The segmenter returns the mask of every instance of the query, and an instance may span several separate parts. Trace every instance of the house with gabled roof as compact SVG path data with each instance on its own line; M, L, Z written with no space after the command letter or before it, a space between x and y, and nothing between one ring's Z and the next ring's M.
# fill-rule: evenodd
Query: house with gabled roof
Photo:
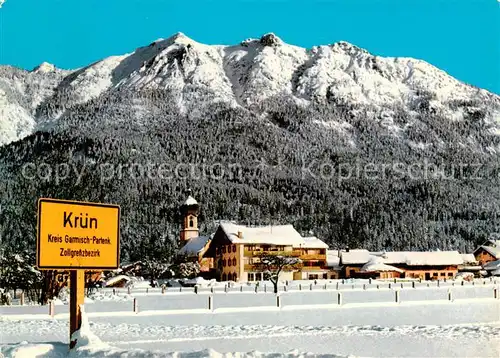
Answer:
M426 280L452 278L455 277L458 271L458 266L463 264L462 256L456 251L432 251L427 252L407 251L383 252L382 253L370 252L367 250L362 249L360 250L349 250L341 251L340 256L340 264L342 267L343 276L347 278L354 277L391 278L417 278Z
M202 274L224 281L258 281L266 279L265 274L259 264L260 256L266 253L281 254L300 258L301 264L299 269L282 273L280 280L318 279L327 278L330 270L327 266L326 253L328 245L316 237L302 237L292 225L247 226L228 221L221 221L213 235L199 235L198 223L199 203L190 195L181 207L183 221L180 236L180 248L178 252L178 258L187 261L194 261L200 263Z
M500 240L490 239L477 248L473 253L475 257L479 264L483 266L489 262L495 261L500 259Z

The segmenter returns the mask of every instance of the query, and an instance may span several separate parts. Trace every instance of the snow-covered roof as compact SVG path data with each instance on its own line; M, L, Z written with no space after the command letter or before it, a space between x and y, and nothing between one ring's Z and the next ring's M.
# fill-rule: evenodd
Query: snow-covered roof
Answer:
M480 246L477 250L476 248L475 254L479 249L483 249L497 259L500 259L500 247L488 246L482 245L484 246Z
M184 205L188 206L197 205L198 205L198 203L190 194L184 203Z
M377 253L371 253L367 250L362 249L360 250L351 250L347 252L341 252L341 258L342 264L364 264L370 261L371 257L376 256L382 257L385 264L403 264L411 266L444 265L458 265L464 262L460 254L456 251L444 251L422 252L405 251Z
M228 222L224 222L220 224L221 228L232 243L239 244L261 244L278 245L300 247L305 244L304 238L296 231L292 225L263 226L257 227L249 227ZM242 236L238 237L239 231Z
M336 250L327 250L327 267L329 267L335 269L340 269L340 258L338 255L338 251Z
M197 256L203 249L210 240L212 238L209 236L199 236L190 239L179 251L179 255L193 256Z
M398 252L387 252L382 255L386 264L404 264L412 266L443 265L456 265L463 264L463 261L462 257L458 251L435 251L423 252L403 251Z
M461 256L463 260L464 263L473 263L478 262L473 254L461 254Z
M405 271L403 270L395 267L384 263L384 259L382 257L372 256L368 262L362 267L360 271L365 272L382 272L386 271L393 272L399 272L401 273Z
M117 275L106 280L106 286L110 286L115 284L123 280L124 280L128 282L132 280L129 276L123 275Z
M340 255L342 264L363 264L367 263L370 259L371 256L369 251L365 249L355 249L353 250L345 251L341 251Z
M499 269L500 269L500 260L496 260L496 261L489 262L484 265L483 268L488 271L493 271Z
M303 248L320 249L327 249L328 247L328 245L321 240L316 237L305 237L303 238L305 242L301 247Z

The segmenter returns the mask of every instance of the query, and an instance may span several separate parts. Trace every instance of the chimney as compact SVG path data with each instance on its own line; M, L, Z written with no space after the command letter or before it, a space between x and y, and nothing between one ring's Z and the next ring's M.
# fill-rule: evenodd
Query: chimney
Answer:
M237 235L239 239L242 239L243 237L243 233L240 231L238 231Z

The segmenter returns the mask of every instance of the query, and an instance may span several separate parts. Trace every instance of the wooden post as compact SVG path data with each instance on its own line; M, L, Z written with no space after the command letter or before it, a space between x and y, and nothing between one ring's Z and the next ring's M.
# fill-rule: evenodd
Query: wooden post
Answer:
M324 284L324 290L328 289L327 288L327 284Z
M165 286L162 286L162 294L165 294L165 288L166 290Z
M313 284L310 284L310 290L313 290Z
M226 284L224 287L224 292L227 293L228 292L228 288Z
M211 289L211 293L214 293L214 288L212 285Z
M73 333L80 329L82 317L81 316L80 306L84 304L85 280L85 270L70 270L70 305L69 309L70 313L70 342ZM75 346L71 342L69 347Z
M341 292L338 292L338 305L342 305L342 296Z
M267 290L267 285L264 284L264 291L266 294Z
M198 286L194 286L194 293L197 294L198 294ZM213 290L213 288L211 289ZM211 292L213 293L213 291Z
M412 281L412 288L416 288L415 281Z
M20 300L20 304L23 305L25 304L25 296L24 289L21 293Z
M437 287L440 287L440 281L438 278L437 283Z
M397 283L397 279L395 277L393 282L396 283Z
M337 282L336 286L336 290L339 290L339 283Z
M301 292L302 288L302 284L299 284L299 289Z
M134 298L133 301L133 311L134 313L138 313L138 303L136 298Z
M392 287L391 283L389 283L388 286L389 289L393 288Z
M113 295L116 295L116 290L117 289L113 288Z
M462 287L463 285L464 287L465 282L463 279L461 282Z
M453 301L453 297L451 289L449 289L448 292L448 299L449 301Z
M51 300L49 303L49 315L53 318L55 314L55 309L54 302Z
M179 292L182 292L182 286L179 287Z
M363 284L363 290L366 290L366 284Z
M369 283L371 286L372 282L372 278L369 278Z
M376 286L377 289L380 289L380 285L378 283Z
M149 290L149 288L146 288L146 294L148 294Z
M277 307L280 308L281 307L281 303L280 296L278 295L276 296L277 300Z
M401 284L401 289L405 288L404 287L404 284L402 282Z
M127 290L127 293L130 294L131 294L131 290L130 285Z
M284 286L284 291L287 292L287 286Z
M243 286L240 286L240 292L243 292Z
M499 297L498 292L498 288L494 288L493 293L494 291L494 299L498 299Z
M209 295L211 296L208 296L208 308L211 312L213 309L213 296Z
M398 290L396 290L395 293L395 301L396 303L400 303L400 294Z

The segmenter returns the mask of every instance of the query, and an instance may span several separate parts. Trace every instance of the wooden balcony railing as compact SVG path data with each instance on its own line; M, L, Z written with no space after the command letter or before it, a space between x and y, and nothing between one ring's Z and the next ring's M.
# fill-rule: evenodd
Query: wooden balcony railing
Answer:
M301 255L301 251L297 250L289 251L274 251L270 250L266 251L260 250L254 250L250 251L248 250L244 250L244 257L253 257L265 254L276 255L289 255L295 257L300 257ZM323 259L326 260L326 256L324 256Z

